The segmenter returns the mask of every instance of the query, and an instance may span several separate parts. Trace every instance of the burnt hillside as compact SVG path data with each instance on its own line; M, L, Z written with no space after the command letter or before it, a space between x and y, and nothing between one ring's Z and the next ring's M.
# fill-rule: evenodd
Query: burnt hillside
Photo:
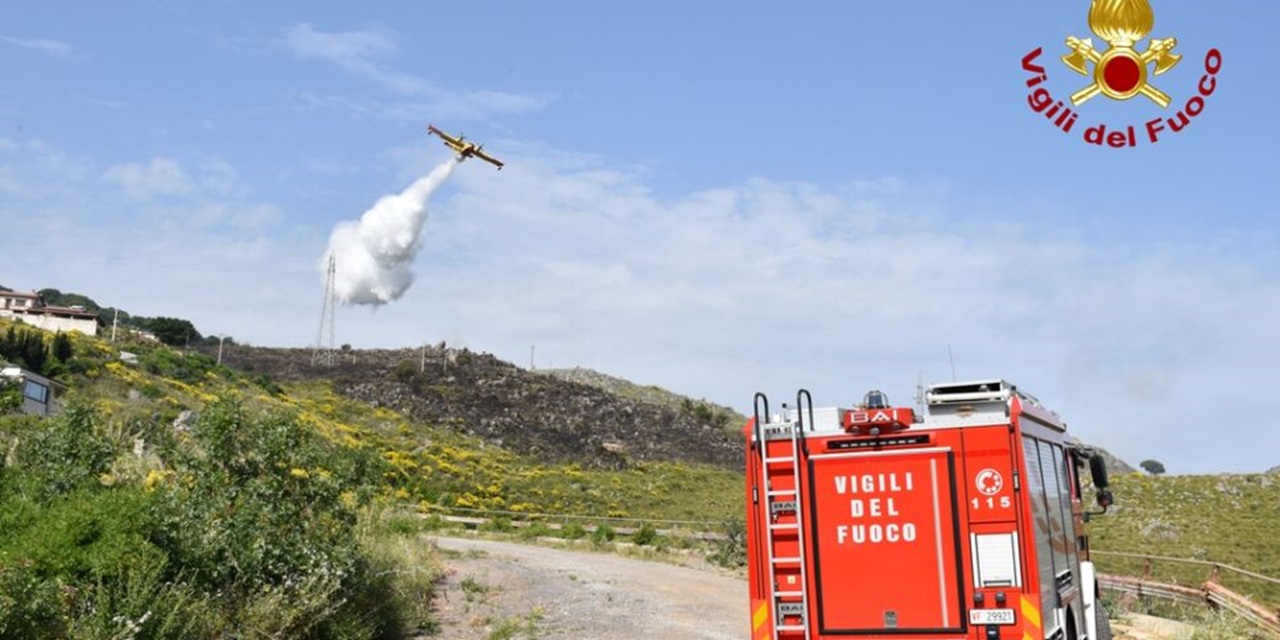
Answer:
M622 468L630 461L661 460L708 463L732 469L742 469L743 451L736 425L718 412L668 406L620 396L591 386L523 370L492 355L439 346L422 349L386 350L347 350L334 353L332 363L314 362L310 349L280 349L237 346L224 349L223 364L253 374L264 374L278 381L325 379L332 381L335 392L352 399L402 412L416 422L447 427L484 439L517 452L554 461L579 462L588 466Z

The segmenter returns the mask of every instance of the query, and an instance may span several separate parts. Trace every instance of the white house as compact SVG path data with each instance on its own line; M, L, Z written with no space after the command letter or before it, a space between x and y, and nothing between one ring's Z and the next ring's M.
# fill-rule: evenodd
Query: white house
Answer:
M99 326L99 316L80 307L59 307L47 305L38 292L21 292L0 288L0 317L10 318L50 331L78 331L87 335L96 336Z
M39 294L35 292L19 292L0 287L0 317L13 317L15 312L25 310L36 306L40 306L44 304L43 300Z

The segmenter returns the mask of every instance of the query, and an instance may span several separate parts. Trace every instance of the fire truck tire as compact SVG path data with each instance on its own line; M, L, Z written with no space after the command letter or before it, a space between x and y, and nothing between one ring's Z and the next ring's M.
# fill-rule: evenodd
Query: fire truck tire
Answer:
M1097 633L1097 637L1092 640L1113 640L1112 633L1109 622L1109 614L1099 601L1094 607Z

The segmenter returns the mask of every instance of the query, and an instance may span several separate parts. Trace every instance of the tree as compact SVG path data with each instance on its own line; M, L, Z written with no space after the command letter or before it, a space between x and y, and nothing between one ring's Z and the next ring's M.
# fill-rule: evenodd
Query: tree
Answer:
M1153 459L1149 459L1141 462L1140 467L1152 475L1162 475L1166 470L1162 463Z
M0 337L0 360L17 360L20 356L16 327L10 326L4 335Z
M53 288L45 288L37 292L44 300L47 305L67 307L80 306L90 311L99 312L103 309L93 299L81 294L67 292L65 293Z
M199 342L202 337L190 321L182 319L165 317L157 317L147 321L145 328L154 334L162 343L172 346L183 346L193 342Z
M11 326L0 340L0 359L6 359L22 366L29 370L39 373L43 372L49 353L44 341L43 332L38 330L19 329Z
M60 362L66 363L73 355L73 346L69 337L65 334L58 332L55 336L51 348L53 357Z

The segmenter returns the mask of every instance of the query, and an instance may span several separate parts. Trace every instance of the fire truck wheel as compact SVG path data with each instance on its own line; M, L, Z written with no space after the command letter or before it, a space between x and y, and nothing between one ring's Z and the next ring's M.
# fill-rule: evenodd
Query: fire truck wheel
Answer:
M1099 601L1095 606L1095 614L1097 634L1096 640L1113 640L1112 633L1109 622L1109 614Z

